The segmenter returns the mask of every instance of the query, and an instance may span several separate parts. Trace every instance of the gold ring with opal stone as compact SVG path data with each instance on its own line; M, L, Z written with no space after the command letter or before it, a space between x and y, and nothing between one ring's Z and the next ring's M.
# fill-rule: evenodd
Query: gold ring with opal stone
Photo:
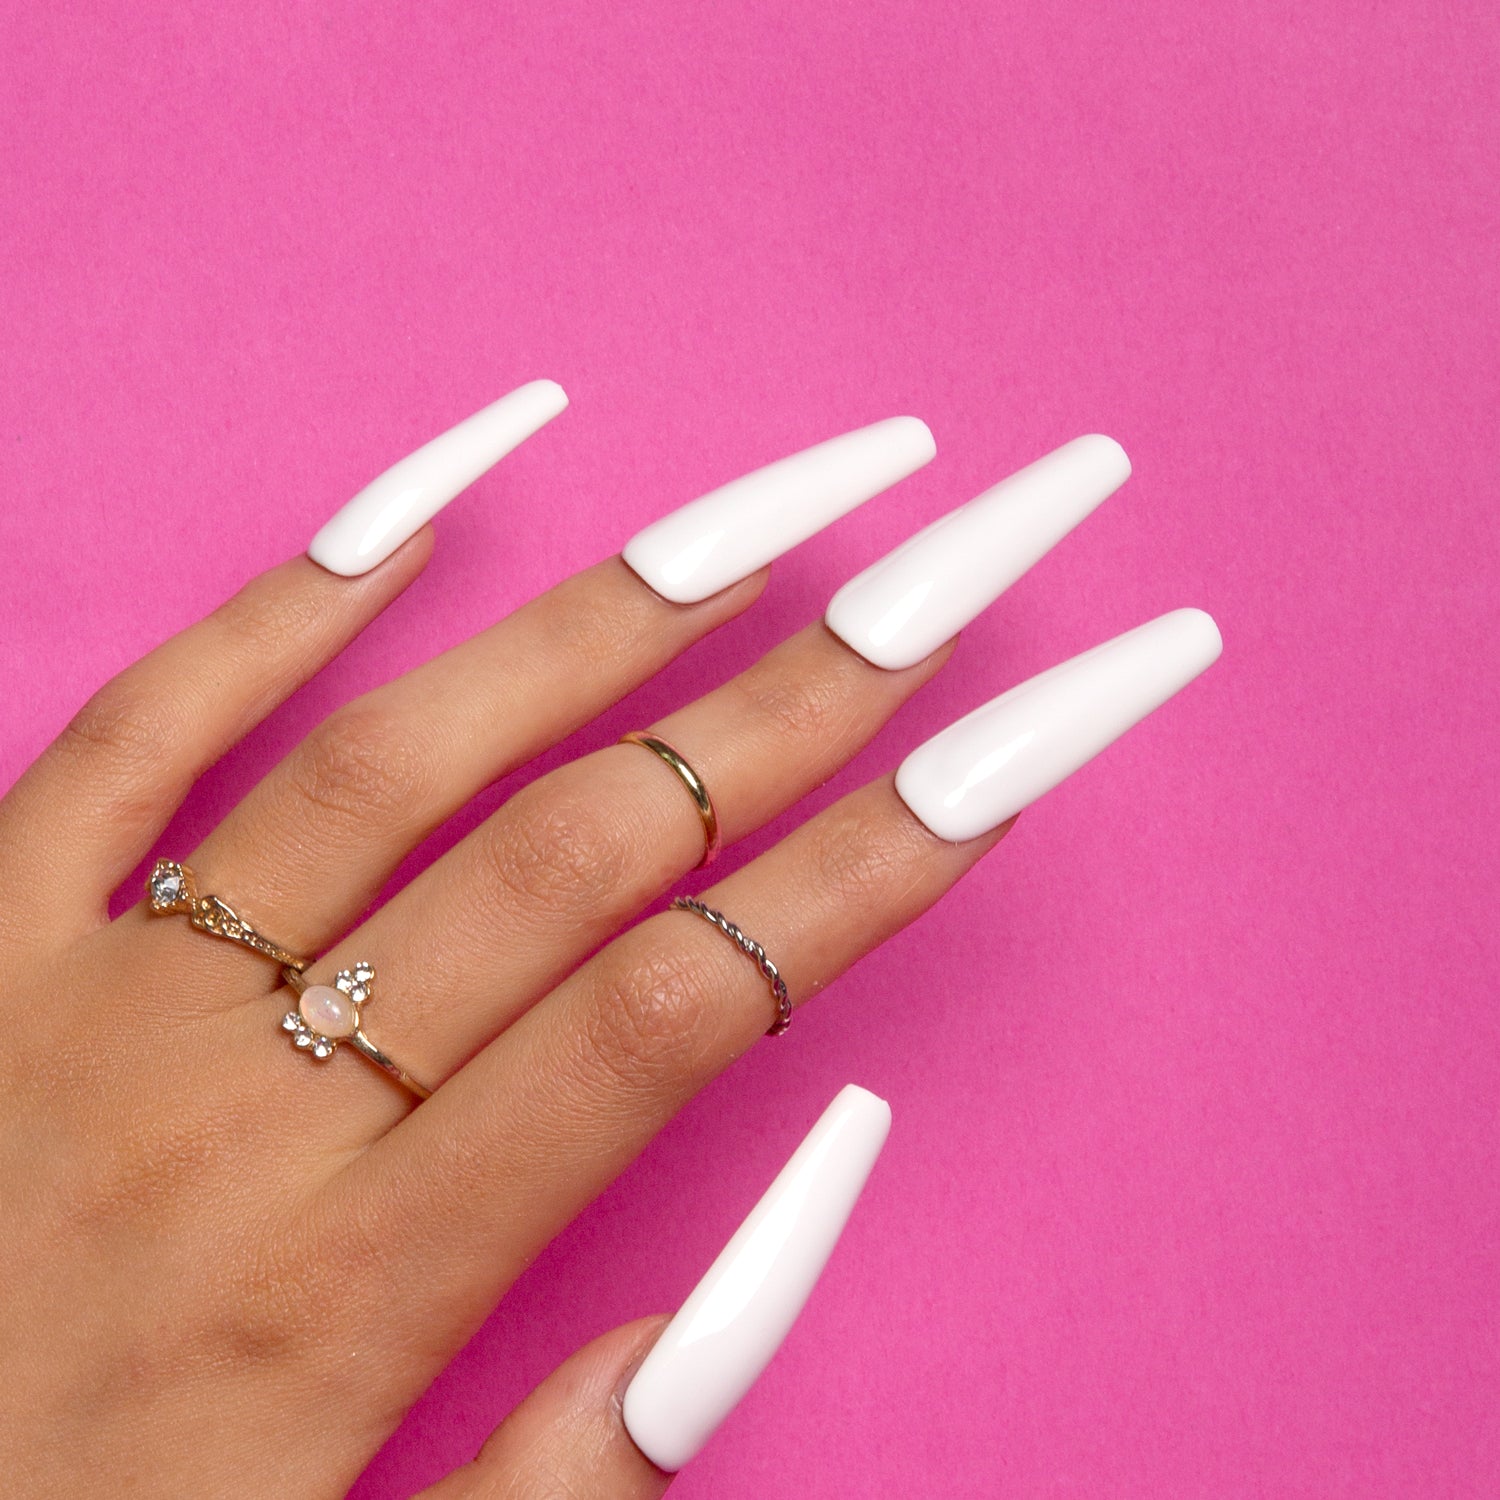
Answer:
M164 859L157 861L147 882L150 911L156 915L186 914L195 928L215 936L241 945L270 958L285 970L300 974L310 963L260 934L218 896L197 894L195 874L187 865Z
M375 968L362 960L337 973L332 985L309 985L301 972L288 966L284 971L285 982L298 994L298 1007L284 1014L280 1027L291 1035L295 1046L320 1062L328 1058L345 1042L420 1099L428 1099L432 1092L387 1055L370 1039L363 1026L363 1008L374 996Z

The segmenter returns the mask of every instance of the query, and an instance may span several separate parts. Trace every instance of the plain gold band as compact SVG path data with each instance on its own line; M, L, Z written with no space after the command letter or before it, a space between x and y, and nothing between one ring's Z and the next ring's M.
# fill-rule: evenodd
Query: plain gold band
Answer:
M710 864L719 852L721 845L718 817L706 785L678 751L661 738L646 732L631 732L623 735L620 742L639 745L653 752L669 766L687 789L692 798L701 820L705 836L705 852L697 867L702 868Z

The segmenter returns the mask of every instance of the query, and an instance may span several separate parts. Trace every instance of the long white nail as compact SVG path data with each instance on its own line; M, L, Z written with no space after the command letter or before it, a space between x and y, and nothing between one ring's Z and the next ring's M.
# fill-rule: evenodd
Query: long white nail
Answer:
M830 602L825 618L827 626L862 657L883 668L900 669L920 661L980 614L1130 476L1130 463L1121 446L1106 436L1090 435L1070 441L932 524L842 587Z
M632 1438L647 1457L663 1470L676 1471L693 1457L752 1385L785 1338L827 1262L889 1132L890 1110L886 1102L858 1086L848 1085L835 1098L652 1348L625 1392L622 1418Z
M476 479L564 410L569 401L561 387L551 380L537 380L517 388L397 462L353 497L314 537L307 554L324 568L343 576L359 576L380 564Z
M914 814L939 838L959 843L994 828L1066 778L1210 666L1222 652L1221 636L1211 616L1190 607L1166 614L1032 678L957 721L911 753L897 771L895 789Z
M750 575L845 514L928 463L937 449L926 424L913 417L897 417L836 437L735 480L683 506L636 535L623 549L624 560L656 593L679 604L697 603Z

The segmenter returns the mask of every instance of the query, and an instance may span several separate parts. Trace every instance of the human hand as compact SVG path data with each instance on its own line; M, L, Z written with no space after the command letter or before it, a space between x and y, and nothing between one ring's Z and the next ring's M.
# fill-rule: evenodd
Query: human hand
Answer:
M137 905L110 922L106 909L199 776L398 596L429 560L433 510L562 406L561 392L541 381L486 409L357 497L303 556L254 579L235 599L107 684L0 803L0 1000L8 1023L0 1162L6 1338L0 1368L13 1400L0 1445L12 1493L77 1497L132 1486L154 1495L335 1494L346 1488L410 1406L547 1241L623 1169L682 1104L763 1034L778 1013L766 975L710 923L677 909L628 925L703 859L707 826L679 771L638 743L613 746L539 776L373 914L367 909L404 857L487 785L535 758L755 601L774 556L931 458L931 436L912 418L878 424L704 498L458 648L335 712L186 857L197 885L293 955L320 955L297 985L373 964L366 1035L433 1095L424 1102L342 1046L321 1062L294 1055L282 1016L340 1019L281 983L266 955ZM701 893L773 959L796 1006L925 909L1002 837L1013 815L1211 663L1219 640L1206 615L1180 610L1011 691ZM1125 478L1124 458L1107 439L1082 439L941 523L842 590L828 614L723 686L652 727L702 779L726 844L759 828L836 772L947 659L953 633ZM612 1332L562 1366L435 1495L654 1495L669 1482L626 1431L620 1392L663 1324L655 1319Z

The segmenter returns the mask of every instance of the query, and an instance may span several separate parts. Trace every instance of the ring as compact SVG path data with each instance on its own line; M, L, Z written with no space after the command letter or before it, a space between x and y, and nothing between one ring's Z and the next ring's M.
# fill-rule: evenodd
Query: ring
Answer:
M240 944L268 957L287 970L300 974L311 961L299 957L258 933L221 899L213 895L198 896L194 873L186 865L163 859L158 860L146 884L151 913L159 915L182 913L188 915L193 926L212 935Z
M677 750L657 736L644 732L631 732L622 736L620 743L631 743L647 748L663 760L680 779L692 797L703 825L706 845L704 855L697 868L704 868L716 857L720 849L720 832L717 814L706 786L702 780Z
M362 1025L362 1008L372 997L376 973L373 965L362 961L338 972L332 985L309 985L301 972L288 968L283 972L287 983L299 996L297 1009L286 1012L280 1023L281 1029L291 1034L295 1046L320 1061L330 1057L342 1041L347 1043L420 1099L428 1099L432 1092L392 1060L369 1038Z
M677 897L671 903L671 908L692 912L707 921L732 940L741 951L754 962L770 988L777 1007L776 1019L766 1034L771 1037L783 1034L790 1025L792 1010L787 988L775 963L768 958L763 948L720 912L690 897Z

